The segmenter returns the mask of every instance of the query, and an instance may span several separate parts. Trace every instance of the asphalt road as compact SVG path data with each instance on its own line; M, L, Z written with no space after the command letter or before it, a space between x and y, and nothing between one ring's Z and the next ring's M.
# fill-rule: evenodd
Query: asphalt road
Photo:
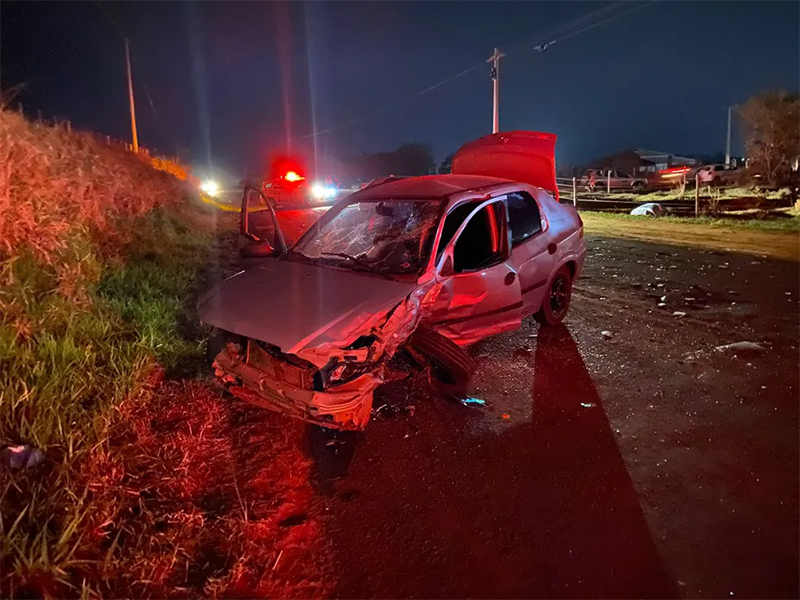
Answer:
M434 393L421 375L385 385L375 398L379 411L365 433L332 445L312 427L307 431L307 450L313 458L316 505L335 562L339 597L798 597L798 290L798 265L750 256L689 250L627 240L591 238L585 276L578 284L565 326L549 331L529 321L521 330L481 342L470 351L480 361L470 394L486 402L486 408L468 407ZM716 347L742 341L758 342L764 350L734 353Z

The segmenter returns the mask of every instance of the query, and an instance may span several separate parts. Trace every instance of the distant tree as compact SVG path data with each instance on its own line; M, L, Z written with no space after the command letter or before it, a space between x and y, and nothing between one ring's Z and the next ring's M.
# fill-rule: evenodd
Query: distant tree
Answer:
M425 175L435 171L436 165L430 145L421 143L408 143L400 146L397 150L389 152L382 152L363 155L355 160L351 166L351 169L355 175L365 181L392 175L399 176L408 176Z
M438 174L450 174L452 170L452 164L455 152L448 154L440 164L438 168Z
M420 143L407 143L402 145L394 152L395 174L412 176L429 174L435 167L435 161L430 144Z
M800 99L797 94L791 94L780 90L762 92L752 97L743 105L738 108L743 135L746 145L750 171L761 176L764 182L772 185L786 183L791 175L792 165L800 153Z

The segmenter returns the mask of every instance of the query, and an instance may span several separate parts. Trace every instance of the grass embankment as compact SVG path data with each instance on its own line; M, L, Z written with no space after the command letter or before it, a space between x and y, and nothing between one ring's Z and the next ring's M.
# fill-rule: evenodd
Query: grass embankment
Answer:
M272 431L264 413L234 405L196 376L203 363L203 333L191 315L198 278L211 246L216 218L212 208L189 196L174 177L160 172L136 156L105 145L92 136L25 121L19 114L1 111L0 122L0 446L26 445L43 451L44 462L30 468L9 468L5 455L0 473L0 590L3 596L190 596L238 593L244 595L309 596L321 593L303 562L289 560L266 576L260 571L275 563L281 549L292 549L311 536L316 525L312 518L297 518L290 530L279 524L302 509L308 497L308 463L289 434Z
M159 364L173 366L181 357L199 351L180 332L182 303L209 246L213 231L209 214L187 203L176 179L155 170L135 156L103 145L90 135L27 122L20 115L3 110L0 137L0 245L0 437L3 446L26 443L45 452L44 466L2 473L1 530L4 592L14 592L21 585L34 585L30 592L57 592L59 582L74 583L74 570L84 558L83 546L90 542L86 526L97 519L87 470L107 439L116 414L114 408L139 391Z
M747 253L788 260L800 260L800 217L794 216L772 219L742 219L705 217L695 218L632 216L632 215L584 211L580 213L587 233L615 237L621 237L679 246Z

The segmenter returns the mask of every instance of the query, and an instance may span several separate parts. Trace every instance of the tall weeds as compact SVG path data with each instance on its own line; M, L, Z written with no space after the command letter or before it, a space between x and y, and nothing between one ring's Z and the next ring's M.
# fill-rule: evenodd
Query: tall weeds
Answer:
M114 467L106 461L108 438L121 406L146 387L153 374L199 352L197 344L185 333L185 299L211 240L213 221L206 208L192 202L176 178L158 171L137 156L107 145L89 134L27 121L20 115L3 109L0 113L0 446L26 444L43 450L45 463L29 469L3 469L0 475L0 583L4 595L76 596L90 592L80 577L90 563L96 566L119 551L109 539L104 557L96 556L98 530L114 519L116 508L100 501L93 473Z

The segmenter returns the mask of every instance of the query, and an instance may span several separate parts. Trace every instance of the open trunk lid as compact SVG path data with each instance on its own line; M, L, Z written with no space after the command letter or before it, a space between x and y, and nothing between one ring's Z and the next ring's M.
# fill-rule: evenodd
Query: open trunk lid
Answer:
M452 165L452 173L489 176L527 183L551 192L557 199L557 191L554 150L557 137L555 134L530 131L512 131L487 135L464 145L455 154Z

